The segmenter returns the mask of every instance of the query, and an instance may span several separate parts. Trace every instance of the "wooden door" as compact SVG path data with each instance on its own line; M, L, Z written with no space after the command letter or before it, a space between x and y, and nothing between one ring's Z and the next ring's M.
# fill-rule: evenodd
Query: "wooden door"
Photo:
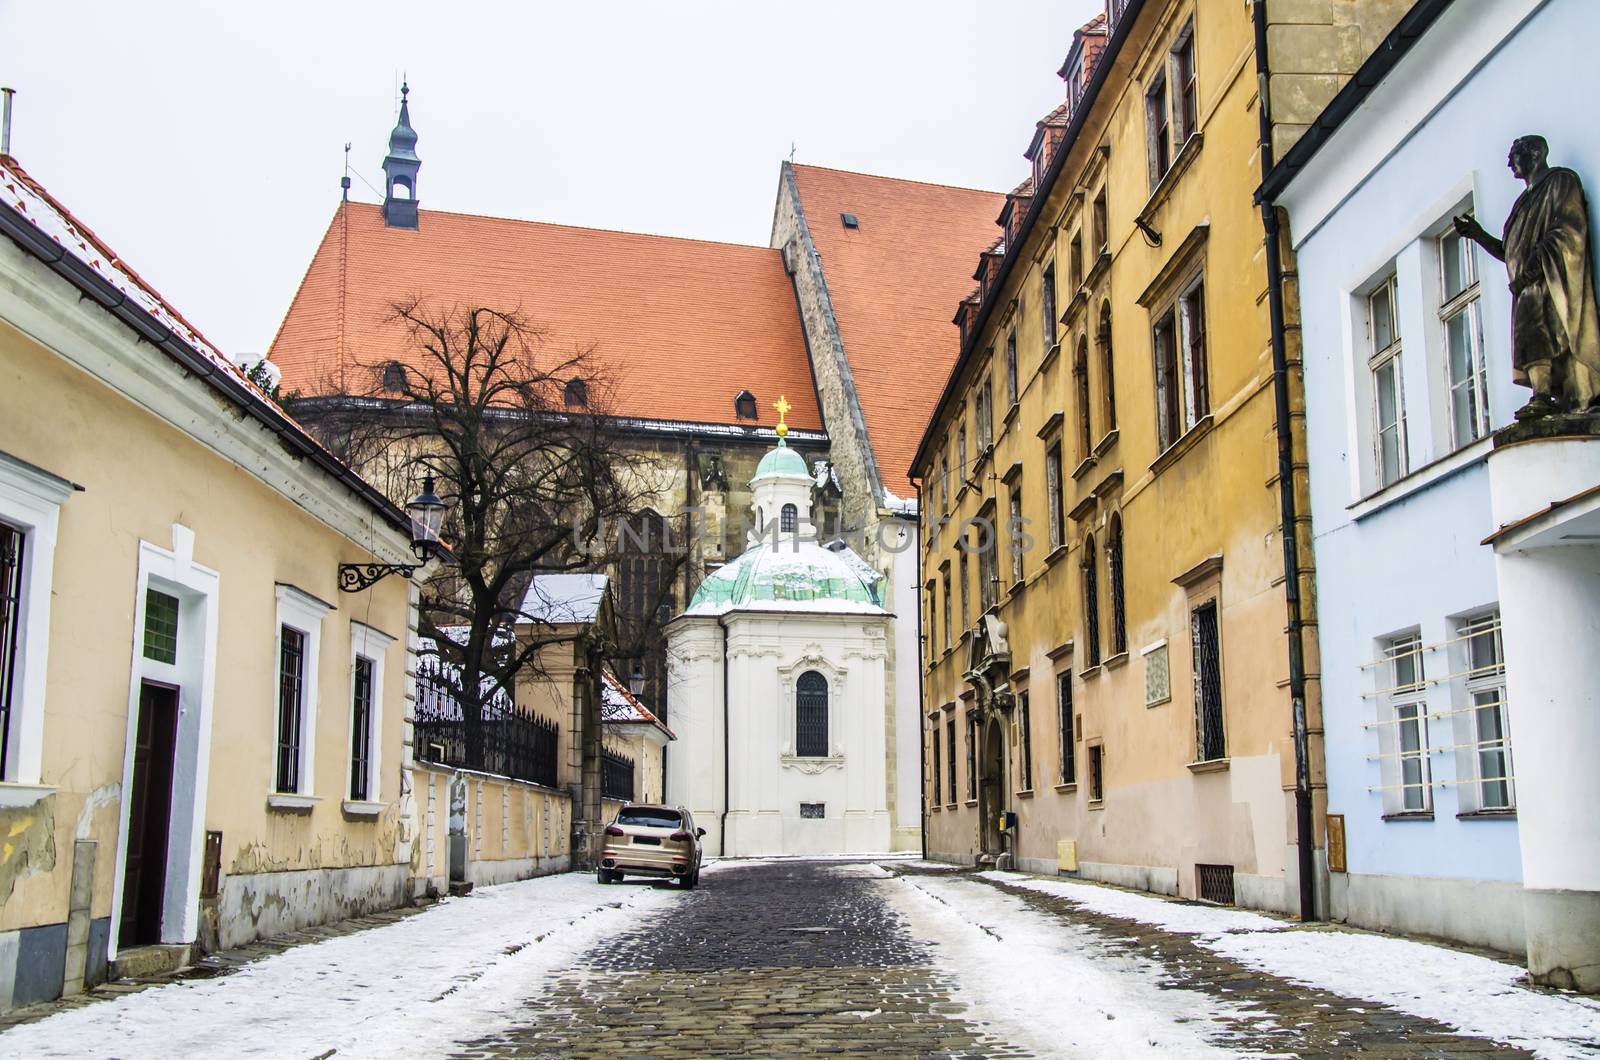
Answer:
M135 736L132 789L129 798L129 830L125 867L119 943L123 947L160 942L162 908L165 889L178 707L178 689L148 682L142 684Z

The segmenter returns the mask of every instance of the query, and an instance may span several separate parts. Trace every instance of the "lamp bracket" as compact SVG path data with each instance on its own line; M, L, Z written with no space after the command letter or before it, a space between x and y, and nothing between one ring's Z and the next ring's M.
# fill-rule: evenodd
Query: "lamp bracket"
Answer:
M362 591L392 574L400 574L409 578L422 564L346 563L339 565L338 589L342 592L352 593Z

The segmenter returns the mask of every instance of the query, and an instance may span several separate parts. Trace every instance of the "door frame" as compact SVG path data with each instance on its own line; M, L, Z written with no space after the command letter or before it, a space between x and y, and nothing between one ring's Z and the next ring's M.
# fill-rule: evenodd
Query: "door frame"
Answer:
M141 688L147 682L176 687L179 691L165 882L160 938L162 943L188 943L197 937L212 723L220 579L218 573L193 562L194 533L188 527L172 524L173 550L140 540L130 636L131 658L120 806L112 896L113 918L120 918L124 897L134 752ZM180 599L177 662L168 664L145 658L142 651L146 596L151 587ZM119 930L108 931L108 961L117 959Z
M137 710L141 718L144 710L144 693L147 688L172 693L173 727L170 760L167 764L168 782L164 796L166 803L167 833L163 838L164 860L161 867L163 893L166 886L166 874L171 865L172 816L177 754L177 724L181 716L182 690L179 685L146 677L140 683L140 701ZM113 911L112 926L120 941L126 911L120 907ZM133 808L131 804L134 778L130 775L126 801L130 802L126 816L131 831ZM127 864L126 857L118 864L125 875ZM136 718L132 729L136 734L138 727L138 718ZM131 898L125 891L123 895L124 903ZM165 920L165 904L164 899L161 918Z
M981 721L979 754L980 838L983 853L996 854L1005 852L1005 842L997 821L998 814L1009 808L1007 772L1009 758L1006 745L1006 725L1001 719L992 715ZM991 777L990 762L998 763L998 768Z

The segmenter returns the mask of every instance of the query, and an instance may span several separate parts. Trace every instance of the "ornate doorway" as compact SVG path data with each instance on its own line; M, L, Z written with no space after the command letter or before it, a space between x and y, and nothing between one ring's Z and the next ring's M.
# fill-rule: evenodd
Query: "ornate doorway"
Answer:
M1007 793L1005 728L999 718L991 717L982 729L980 780L980 830L983 854L999 854L1004 852L1004 841L999 826L999 817L1008 807Z

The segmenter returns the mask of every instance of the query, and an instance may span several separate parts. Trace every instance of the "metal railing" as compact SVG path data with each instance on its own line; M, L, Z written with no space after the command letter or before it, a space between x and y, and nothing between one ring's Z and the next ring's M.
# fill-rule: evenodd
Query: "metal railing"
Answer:
M494 774L556 788L559 726L520 706L502 691L483 705L478 720L467 718L449 680L442 674L437 663L431 665L419 660L414 729L415 756L422 761Z
M602 785L602 797L629 802L635 799L635 764L633 760L612 751L604 750L601 757Z

